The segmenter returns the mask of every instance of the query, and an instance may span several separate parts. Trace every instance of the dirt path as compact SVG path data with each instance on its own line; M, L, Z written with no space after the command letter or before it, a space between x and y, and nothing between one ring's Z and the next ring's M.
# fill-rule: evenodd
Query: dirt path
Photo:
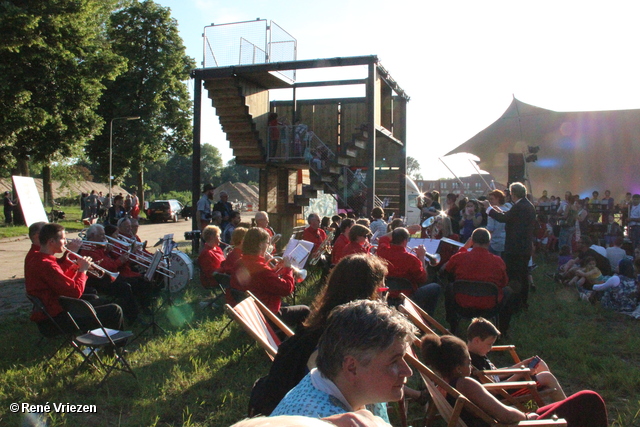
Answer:
M24 283L24 259L31 245L29 238L25 235L18 237L0 239L0 318L25 309L29 310L31 306L25 296ZM184 240L184 232L191 230L191 221L179 221L175 223L157 224L144 224L139 227L139 236L143 241L147 240L150 247L166 234L174 233L174 240L181 247L189 246L190 242ZM71 239L77 237L77 233L71 233L66 236ZM154 248L149 251L154 252Z

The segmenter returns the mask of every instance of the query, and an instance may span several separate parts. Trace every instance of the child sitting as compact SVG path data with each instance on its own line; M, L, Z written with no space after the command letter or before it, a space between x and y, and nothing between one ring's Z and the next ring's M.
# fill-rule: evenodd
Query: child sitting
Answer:
M495 370L497 369L486 355L491 351L493 345L501 333L491 322L483 318L474 318L469 325L467 332L467 345L471 359L472 366L478 370ZM549 403L564 400L566 396L556 377L550 372L548 367L543 360L536 356L521 361L521 362L505 369L511 369L527 367L536 357L538 361L536 365L530 368L530 375L536 382L539 390L548 389L554 390L549 395ZM524 374L506 374L502 375L498 374L493 376L494 382L509 381L525 381Z
M590 256L585 258L584 267L575 271L575 275L568 283L569 286L577 286L580 292L581 288L589 291L593 289L593 285L603 283L604 281L604 277L599 269L597 268L595 259Z
M573 259L571 254L571 250L569 246L568 245L564 245L560 248L559 252L558 261L558 270L565 264Z

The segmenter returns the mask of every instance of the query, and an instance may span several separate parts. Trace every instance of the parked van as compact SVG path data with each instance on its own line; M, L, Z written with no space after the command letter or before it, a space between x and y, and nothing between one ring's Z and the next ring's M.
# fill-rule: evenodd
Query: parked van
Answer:
M406 225L420 224L421 214L421 210L417 206L417 201L418 197L423 196L420 190L416 184L411 178L407 176L406 179L406 199L405 201L406 211L404 216Z

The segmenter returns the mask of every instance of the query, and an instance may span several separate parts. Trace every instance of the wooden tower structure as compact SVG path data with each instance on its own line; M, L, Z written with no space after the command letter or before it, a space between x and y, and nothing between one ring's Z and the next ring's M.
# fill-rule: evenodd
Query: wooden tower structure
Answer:
M303 207L321 190L334 195L340 207L367 216L374 206L384 206L386 212L404 212L406 185L406 109L409 98L381 64L376 55L308 60L299 60L201 68L191 71L194 81L193 199L194 207L200 196L200 157L201 101L204 89L210 99L238 163L260 169L259 196L259 210L268 211L273 228L287 237L299 218ZM285 76L294 76L297 70L348 67L366 69L365 76L355 79L298 82ZM332 98L298 100L298 90L302 88L337 88L355 85L364 86L365 97L335 97L335 89ZM270 149L273 126L269 127L269 116L275 112L279 119L288 119L289 125L279 126L280 141L278 150ZM286 101L271 101L269 94L274 88L291 90L291 99ZM302 128L306 132L301 139L297 137Z

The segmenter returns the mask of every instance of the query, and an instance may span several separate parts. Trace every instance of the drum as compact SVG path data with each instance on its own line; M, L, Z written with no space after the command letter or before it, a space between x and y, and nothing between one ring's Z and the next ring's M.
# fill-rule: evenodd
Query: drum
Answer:
M169 280L169 289L171 293L178 292L182 290L193 277L193 263L190 257L186 254L177 250L171 252L170 263L170 270L175 273L175 277Z

